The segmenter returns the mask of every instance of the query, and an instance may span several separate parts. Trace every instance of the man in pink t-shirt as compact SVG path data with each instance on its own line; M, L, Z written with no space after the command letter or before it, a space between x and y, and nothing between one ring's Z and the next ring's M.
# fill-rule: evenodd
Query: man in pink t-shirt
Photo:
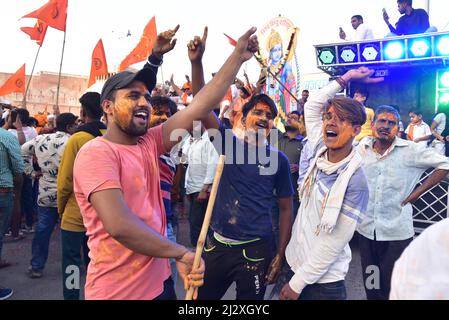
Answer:
M74 190L87 231L91 262L88 269L85 291L86 299L121 300L176 299L170 272L168 258L176 258L179 275L183 278L185 287L191 286L196 289L203 284L204 260L198 269L193 268L194 253L166 238L166 222L159 177L159 156L171 150L192 126L194 121L202 120L207 128L212 115L213 106L218 104L243 63L251 58L258 46L255 38L250 39L256 28L251 29L242 37L233 53L217 76L195 97L189 108L179 112L161 126L149 129L151 113L150 94L155 85L157 68L162 62L162 55L172 50L175 44L172 40L178 28L160 34L148 62L142 70L136 73L125 71L111 77L104 85L101 96L101 103L109 123L105 136L89 141L79 152L74 167Z

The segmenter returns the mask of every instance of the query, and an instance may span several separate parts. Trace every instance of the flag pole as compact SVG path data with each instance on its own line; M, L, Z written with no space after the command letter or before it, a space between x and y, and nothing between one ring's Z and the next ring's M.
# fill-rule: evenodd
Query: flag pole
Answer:
M63 43L61 60L60 65L59 73L57 90L56 101L56 107L59 108L59 96L61 80L61 76L63 61L65 48L66 38L66 31L64 31L64 38Z
M40 51L41 47L41 45L39 45L39 47L37 51L32 69L30 77L27 84L25 93L23 99L23 108L27 109L26 105L27 103L27 96L32 78L34 73L35 68Z

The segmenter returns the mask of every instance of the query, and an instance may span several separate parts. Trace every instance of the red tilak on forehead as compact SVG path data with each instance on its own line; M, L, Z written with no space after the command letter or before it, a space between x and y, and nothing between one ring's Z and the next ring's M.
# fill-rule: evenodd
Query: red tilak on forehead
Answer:
M257 109L271 112L272 111L270 107L270 106L265 103L261 102L258 102L254 107L254 109Z

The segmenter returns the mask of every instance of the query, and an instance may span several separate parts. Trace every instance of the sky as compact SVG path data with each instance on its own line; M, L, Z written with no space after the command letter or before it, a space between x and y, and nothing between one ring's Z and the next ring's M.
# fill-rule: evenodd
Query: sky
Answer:
M193 0L189 1L181 0L154 1L148 0L69 0L66 42L62 73L89 76L92 51L99 39L102 38L110 71L131 51L138 42L145 26L152 17L156 15L156 23L159 32L181 25L177 35L178 42L176 48L164 57L163 67L159 74L159 80L169 80L171 74L175 74L175 82L182 83L185 79L184 74L190 74L190 65L187 55L186 44L196 35L201 35L205 26L209 26L209 35L206 52L203 60L207 81L212 73L219 69L233 49L222 34L226 33L236 39L253 25L260 28L271 19L279 15L289 18L300 30L296 52L298 57L300 71L302 75L318 72L313 45L340 42L338 37L339 27L343 27L348 35L352 29L350 22L351 16L360 14L364 17L366 25L372 28L376 37L381 38L389 31L382 18L382 8L386 8L393 24L399 19L396 0L341 0L337 1L283 0L274 1L260 0ZM0 59L0 72L15 72L23 63L27 64L26 73L30 74L38 47L27 35L20 31L21 26L34 26L34 19L19 19L24 15L42 6L48 0L0 0L0 9L2 20L0 35L3 43ZM49 28L34 72L45 71L58 72L59 68L63 38L63 32ZM435 25L440 30L449 31L449 0L429 0L431 25ZM244 66L251 80L256 82L260 69L254 59ZM427 0L414 0L414 8L427 8ZM129 29L132 37L126 37Z

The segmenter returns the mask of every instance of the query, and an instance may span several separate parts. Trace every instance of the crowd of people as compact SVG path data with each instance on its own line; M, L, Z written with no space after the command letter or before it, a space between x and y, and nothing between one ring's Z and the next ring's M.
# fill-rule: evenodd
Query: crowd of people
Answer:
M288 114L284 133L273 126L279 109L266 92L266 72L253 84L245 73L244 82L236 77L243 63L252 58L259 45L253 27L240 38L233 52L209 83L205 83L203 65L208 29L187 44L192 73L182 86L175 85L173 75L168 83L157 85L157 73L165 55L174 49L177 27L160 34L144 68L137 72L126 71L115 74L106 81L101 93L88 92L80 98L81 114L61 113L55 108L53 118L43 112L31 118L26 108L11 109L5 114L0 133L0 270L10 265L1 254L3 240L21 241L24 232L34 233L28 274L31 279L43 278L53 231L60 220L62 248L61 261L63 296L66 300L80 300L80 290L67 286L68 271L85 265L87 273L84 295L86 299L113 300L176 300L175 282L182 279L185 289L195 288L194 298L201 300L220 300L234 282L238 300L264 300L268 284L276 284L272 293L282 300L343 300L347 298L345 280L352 257L350 242L356 233L360 250L364 286L368 300L448 297L448 288L440 284L432 295L433 274L424 267L426 258L446 240L442 231L447 223L432 228L414 242L412 204L449 174L449 159L445 156L447 118L444 112L435 115L430 126L425 123L420 110L410 110L410 123L405 130L397 108L386 105L370 108L368 89L359 88L351 98L338 95L352 82L362 83L367 88L384 80L372 77L374 71L363 67L349 71L312 95L305 89L295 111ZM199 239L220 155L227 157L216 197L207 239L200 265L195 267L193 250ZM184 246L177 242L177 202L189 203L190 245ZM401 13L412 15L410 0L398 0ZM417 183L427 169L436 169L418 188ZM0 299L10 298L13 289L0 288ZM423 246L425 241L435 243L435 248ZM441 267L437 276L445 277Z

